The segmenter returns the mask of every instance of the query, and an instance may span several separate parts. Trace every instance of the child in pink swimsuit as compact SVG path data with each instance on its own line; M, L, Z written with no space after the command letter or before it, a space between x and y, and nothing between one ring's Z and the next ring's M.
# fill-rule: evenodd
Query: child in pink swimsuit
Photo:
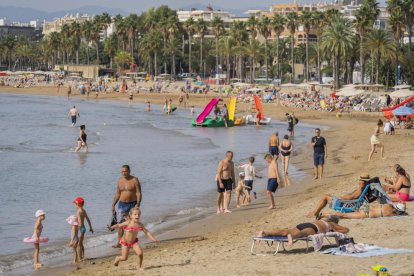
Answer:
M153 236L139 221L141 213L140 209L137 207L131 209L129 213L128 218L125 222L111 226L110 229L123 228L124 232L123 236L119 242L122 246L121 252L122 256L117 256L114 261L114 266L118 266L119 262L128 260L129 250L131 248L133 248L138 257L137 264L137 270L142 270L143 251L138 242L138 232L143 231L146 236L151 240L155 242L158 242Z

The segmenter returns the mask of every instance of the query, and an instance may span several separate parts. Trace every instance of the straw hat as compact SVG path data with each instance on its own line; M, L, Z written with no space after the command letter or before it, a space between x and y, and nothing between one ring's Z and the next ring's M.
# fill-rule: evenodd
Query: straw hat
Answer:
M38 218L39 216L47 214L44 212L46 211L41 210L37 210L35 214L35 217Z
M69 216L66 220L70 225L74 225L76 226L78 225L78 221L77 216L73 215Z
M370 179L370 175L367 173L361 173L359 177L359 180L361 180L365 181Z

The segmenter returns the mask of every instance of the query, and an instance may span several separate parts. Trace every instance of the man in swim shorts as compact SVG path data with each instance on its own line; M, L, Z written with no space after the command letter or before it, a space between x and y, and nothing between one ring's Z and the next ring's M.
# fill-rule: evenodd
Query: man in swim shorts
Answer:
M233 151L227 151L224 159L219 162L217 172L217 189L218 195L217 202L218 206L217 210L217 214L224 212L225 213L231 213L229 206L231 198L231 192L234 187L235 179L234 164L232 160L233 158ZM224 210L222 209L223 197L224 192Z
M277 160L279 156L279 142L278 131L274 132L269 139L269 151L272 156L275 160Z
M71 117L72 125L73 126L77 125L76 124L77 117L80 117L79 113L76 108L76 106L74 106L69 110L68 117Z
M141 186L138 178L130 174L130 167L127 165L123 165L121 170L122 176L118 180L117 187L114 199L112 206L112 213L115 213L115 206L118 202L118 215L117 217L118 223L125 221L125 218L128 214L130 210L136 206L140 207L140 204L142 199ZM118 241L123 236L123 232L122 228L118 228ZM119 243L112 247L120 247Z
M316 128L315 131L316 136L312 137L311 144L314 150L314 156L313 154L314 162L314 180L320 178L322 178L323 174L323 168L325 160L327 157L327 147L325 138L320 135L321 131L319 128Z
M278 166L277 161L273 158L271 154L267 153L264 158L267 162L269 166L268 169L268 176L267 193L270 203L269 209L273 209L275 208L274 195L278 187L278 183L280 183L280 178L278 170Z

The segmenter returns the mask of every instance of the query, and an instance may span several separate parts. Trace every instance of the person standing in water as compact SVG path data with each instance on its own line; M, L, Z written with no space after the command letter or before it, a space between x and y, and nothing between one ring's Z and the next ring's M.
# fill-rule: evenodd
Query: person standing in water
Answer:
M140 182L137 177L130 174L130 169L129 165L123 165L121 170L122 176L118 180L117 187L112 206L112 213L115 214L115 207L118 202L118 223L124 222L129 213L131 209L135 207L139 207L142 199L141 186ZM123 230L121 227L118 231L118 241L123 237ZM122 246L118 243L112 247L120 247Z
M273 159L278 160L279 154L279 140L278 131L274 132L269 139L269 153L272 155Z
M75 126L76 125L77 117L80 117L80 115L76 108L76 106L74 106L69 110L68 117L71 117L72 125L73 126Z
M70 100L70 98L72 90L70 85L68 85L67 96L68 100Z
M280 178L278 170L278 166L277 161L273 158L271 154L267 153L264 158L267 162L269 166L268 167L268 176L267 193L270 203L269 209L275 209L274 193L275 193L278 187L278 183L280 183Z
M77 141L77 149L76 147L75 152L79 152L80 149L84 147L85 148L85 152L88 152L88 147L86 142L87 138L87 136L85 130L86 129L85 125L81 125L80 128L80 132L79 137Z
M129 104L132 104L133 102L133 93L131 89L129 92Z
M293 149L293 146L290 140L288 135L284 135L283 139L280 145L279 149L282 156L281 158L282 160L282 165L284 177L286 177L288 174L288 170L290 155Z
M231 213L229 206L231 198L231 192L233 188L234 184L235 178L234 164L232 160L233 158L233 151L227 151L224 159L219 162L217 172L217 190L218 194L217 203L217 214L224 212L225 213ZM224 211L222 208L222 204L224 198ZM224 197L223 195L224 192Z

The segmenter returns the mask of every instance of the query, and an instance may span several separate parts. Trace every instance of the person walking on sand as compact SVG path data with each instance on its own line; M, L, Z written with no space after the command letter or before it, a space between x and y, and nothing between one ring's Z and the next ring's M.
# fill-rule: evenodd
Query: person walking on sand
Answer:
M71 117L72 125L73 126L75 126L76 125L77 117L80 117L80 115L76 108L76 106L74 106L69 110L68 117Z
M271 135L269 139L269 153L272 155L273 159L278 160L279 154L279 134L277 130L276 132Z
M219 162L217 172L217 190L218 194L217 203L217 214L224 212L225 213L231 213L229 206L231 198L231 193L234 185L235 177L234 164L232 160L233 158L233 151L227 151L224 159ZM222 208L223 196L224 192L224 211Z
M77 213L76 215L78 223L78 228L80 232L79 237L78 247L79 253L78 252L79 260L82 261L85 259L84 256L84 247L83 243L86 232L85 222L85 218L89 226L89 230L92 234L94 233L91 222L85 209L83 208L84 204L84 199L81 197L77 197L73 202L75 205L77 209Z
M294 136L294 120L293 116L288 113L285 114L287 118L288 127L287 131L289 132L289 136L292 137Z
M139 271L143 270L142 266L143 258L143 251L139 243L138 236L138 232L141 231L153 242L159 242L143 225L140 221L141 211L139 207L134 207L128 212L128 216L126 221L109 227L110 230L115 229L122 230L124 233L119 242L122 246L122 255L116 257L113 263L114 266L118 266L120 261L126 261L128 258L130 247L134 250L137 256L137 270Z
M370 161L377 147L380 147L381 153L381 158L384 159L385 159L384 154L384 146L382 142L378 138L380 134L382 134L381 130L383 127L383 122L380 118L377 123L377 125L374 131L374 133L371 137L370 142L371 140L371 151L368 158L368 161Z
M85 148L85 152L88 152L88 146L86 140L87 142L87 135L85 131L86 128L85 125L81 125L80 128L80 132L79 137L77 141L77 146L75 150L75 152L79 152L80 149L84 147Z
M322 131L318 128L316 128L315 131L316 136L312 137L311 144L314 150L313 158L314 160L314 180L319 179L317 178L322 178L323 174L324 164L325 160L328 156L327 151L327 146L325 138L320 135Z
M268 178L267 191L266 191L269 198L270 204L269 209L274 209L275 207L274 194L276 191L278 187L278 183L280 183L280 178L278 170L278 166L277 161L273 158L271 154L266 154L264 158L267 161L268 165Z
M124 221L130 210L136 206L139 208L142 200L141 186L138 178L130 174L130 169L129 165L123 165L121 170L122 176L118 180L117 187L112 206L112 213L116 214L115 207L118 202L118 214L117 219L120 223ZM122 227L118 231L118 241L120 240L123 234ZM120 246L119 242L113 246L115 248Z

